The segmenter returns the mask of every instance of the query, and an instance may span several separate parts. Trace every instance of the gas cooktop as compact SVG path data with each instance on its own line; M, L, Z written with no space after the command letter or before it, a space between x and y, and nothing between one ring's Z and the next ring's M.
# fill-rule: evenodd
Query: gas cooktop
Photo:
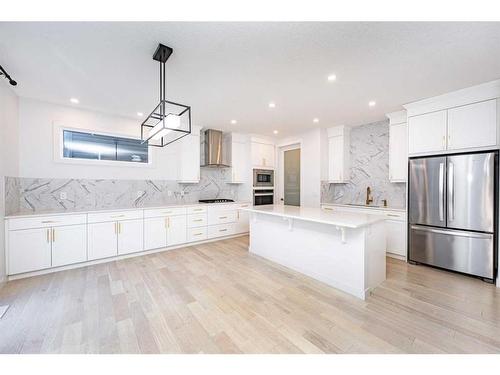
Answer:
M202 199L204 200L199 200L199 203L223 203L234 202L234 200L230 199Z

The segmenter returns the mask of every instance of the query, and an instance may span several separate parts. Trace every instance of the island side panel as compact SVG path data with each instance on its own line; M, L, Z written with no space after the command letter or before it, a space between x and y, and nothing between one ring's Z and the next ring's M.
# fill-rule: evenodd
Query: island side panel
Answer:
M355 296L364 299L365 295L365 233L363 228L357 229L346 229L346 243L342 243L340 231L333 225L317 223L295 219L291 221L286 218L256 213L252 213L250 223L250 252L302 273Z
M378 223L372 224L365 229L365 296L369 296L369 291L373 289L380 284L386 279L386 231L384 222L380 222Z

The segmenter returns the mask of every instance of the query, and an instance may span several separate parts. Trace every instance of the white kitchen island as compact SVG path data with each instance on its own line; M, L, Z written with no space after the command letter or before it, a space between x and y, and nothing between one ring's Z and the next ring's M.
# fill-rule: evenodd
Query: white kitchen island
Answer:
M362 299L366 297L368 292L386 279L386 240L384 220L380 215L335 212L327 211L318 208L277 205L252 206L244 210L251 212L250 223L250 252L297 271Z

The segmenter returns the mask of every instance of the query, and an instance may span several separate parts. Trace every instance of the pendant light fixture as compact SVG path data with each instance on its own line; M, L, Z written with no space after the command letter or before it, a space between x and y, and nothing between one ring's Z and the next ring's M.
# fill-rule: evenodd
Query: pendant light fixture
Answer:
M143 143L147 142L149 146L163 147L191 133L191 107L166 100L166 81L165 68L166 62L172 53L173 49L160 43L153 56L153 60L158 61L160 70L159 76L160 98L159 104L154 109L141 124L141 139Z

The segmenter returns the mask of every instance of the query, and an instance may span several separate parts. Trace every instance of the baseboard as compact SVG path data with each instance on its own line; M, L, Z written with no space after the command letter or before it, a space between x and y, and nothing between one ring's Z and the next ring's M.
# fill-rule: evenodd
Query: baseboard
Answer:
M201 244L215 242L228 239L240 237L248 235L248 231L247 233L242 233L221 237L199 241L186 243L168 247L148 250L101 259L94 260L63 266L29 272L8 276L6 281L11 281L35 276L79 268L100 264L147 255L167 251L194 246Z

